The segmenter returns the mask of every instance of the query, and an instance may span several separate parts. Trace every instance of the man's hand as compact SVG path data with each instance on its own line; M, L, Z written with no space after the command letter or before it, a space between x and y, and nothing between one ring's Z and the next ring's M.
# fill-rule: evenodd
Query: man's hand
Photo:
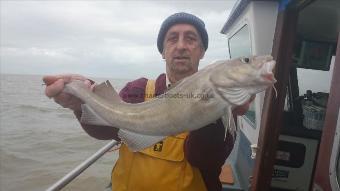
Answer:
M45 93L47 97L52 98L53 98L55 102L59 104L65 108L68 108L74 111L80 111L81 109L81 100L74 96L66 93L62 92L64 88L65 84L72 82L70 81L78 80L83 81L86 86L90 89L93 90L94 86L94 84L92 84L90 80L80 75L71 74L67 74L65 75L55 75L45 76L44 75L43 80L46 85Z
M232 112L233 112L234 115L244 115L249 109L249 107L252 102L255 98L255 95L253 95L246 103L240 106L234 108Z

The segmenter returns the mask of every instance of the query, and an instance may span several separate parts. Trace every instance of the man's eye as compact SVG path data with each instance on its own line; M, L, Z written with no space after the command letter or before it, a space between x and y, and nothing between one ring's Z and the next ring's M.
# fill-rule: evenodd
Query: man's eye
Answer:
M170 37L169 36L168 41L172 42L176 41L176 37Z
M250 58L243 58L240 60L244 63L247 63L248 64L250 60L248 59Z
M187 40L191 42L197 41L196 40L196 38L194 37L187 37Z

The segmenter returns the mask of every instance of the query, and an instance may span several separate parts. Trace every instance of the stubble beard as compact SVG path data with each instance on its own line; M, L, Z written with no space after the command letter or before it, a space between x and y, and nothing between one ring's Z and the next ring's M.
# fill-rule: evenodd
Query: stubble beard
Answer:
M189 60L187 63L174 63L176 62L171 63L169 67L167 69L167 73L169 76L173 81L177 81L182 80L182 79L191 75L196 72L192 66Z

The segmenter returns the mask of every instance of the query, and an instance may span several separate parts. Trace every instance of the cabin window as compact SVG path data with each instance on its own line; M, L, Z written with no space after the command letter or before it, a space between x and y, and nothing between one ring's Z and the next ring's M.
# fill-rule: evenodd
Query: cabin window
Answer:
M244 25L241 29L236 32L231 38L230 37L228 42L229 46L229 54L231 59L237 58L240 57L246 57L252 55L251 51L251 47L250 34L248 25ZM253 102L250 106L249 110L247 112L244 117L254 128L255 126L255 118L256 120L255 111L255 103Z
M308 69L319 70L327 71L330 69L330 65L332 53L334 48L334 44L326 42L322 42L307 40L302 40L300 43L301 48L297 49L299 52L294 53L296 54L295 59L297 59L297 67L302 68Z
M250 36L249 29L247 25L244 25L241 29L236 32L230 39L229 37L229 54L231 59L239 57L250 56L251 54L251 49Z

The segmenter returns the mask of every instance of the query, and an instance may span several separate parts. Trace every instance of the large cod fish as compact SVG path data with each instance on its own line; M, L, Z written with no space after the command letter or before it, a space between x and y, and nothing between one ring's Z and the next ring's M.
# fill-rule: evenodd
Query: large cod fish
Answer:
M167 136L195 130L214 122L223 116L227 119L228 127L235 130L232 114L233 107L245 104L253 95L263 91L267 88L272 86L276 81L272 72L275 62L271 56L255 56L248 58L240 58L229 60L218 61L200 70L196 73L180 81L164 94L142 103L134 104L123 102L117 93L108 81L97 86L93 92L86 88L82 82L78 81L74 81L65 85L64 92L71 94L79 98L83 101L81 122L85 124L111 126L120 129L118 134L122 141L133 151L138 151L148 147L158 142Z

